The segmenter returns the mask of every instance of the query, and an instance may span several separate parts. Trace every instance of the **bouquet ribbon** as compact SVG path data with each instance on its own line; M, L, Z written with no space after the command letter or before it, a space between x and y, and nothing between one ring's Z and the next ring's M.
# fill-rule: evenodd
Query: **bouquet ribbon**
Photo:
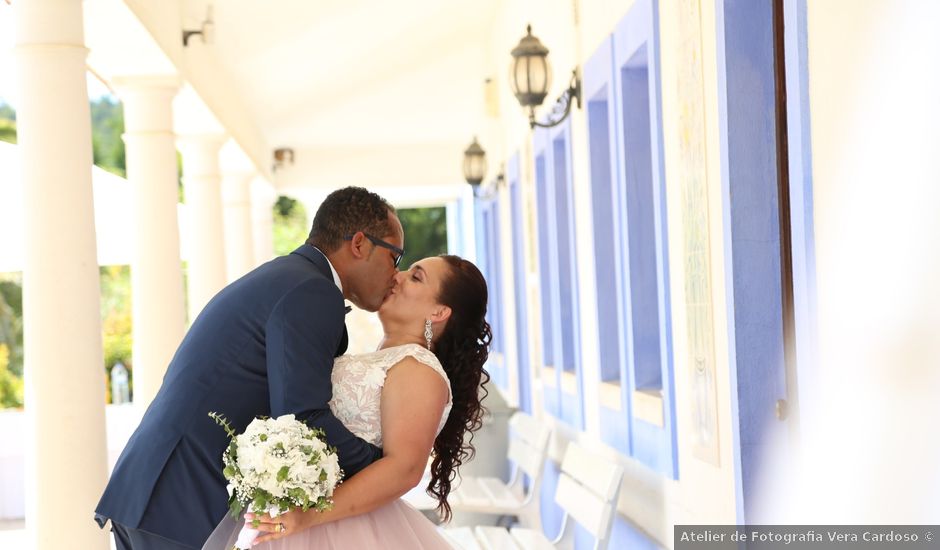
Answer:
M243 526L240 531L234 545L234 548L240 550L248 550L252 548L252 544L260 532L260 530L253 528L250 521L245 521ZM268 515L275 518L280 512L278 506L273 506L267 510Z

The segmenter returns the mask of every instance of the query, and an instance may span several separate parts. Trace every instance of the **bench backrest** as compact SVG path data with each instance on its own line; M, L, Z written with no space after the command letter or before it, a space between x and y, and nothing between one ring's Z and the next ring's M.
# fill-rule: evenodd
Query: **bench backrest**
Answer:
M532 480L536 482L540 479L546 457L548 444L552 432L545 424L538 421L526 413L519 410L511 417L509 424L510 434L508 454L508 458Z
M598 540L597 548L604 548L609 538L616 511L617 499L623 476L623 468L610 460L594 455L575 443L569 443L565 453L555 495L555 502L564 509L566 513Z

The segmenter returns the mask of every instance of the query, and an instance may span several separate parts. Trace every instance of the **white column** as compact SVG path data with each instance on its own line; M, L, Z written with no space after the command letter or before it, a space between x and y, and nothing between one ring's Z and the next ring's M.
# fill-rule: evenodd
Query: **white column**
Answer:
M134 402L142 411L149 405L160 386L167 367L184 333L186 316L184 302L179 230L177 214L178 194L176 149L173 131L172 101L180 85L175 77L134 77L116 82L124 107L127 178L133 190L134 231L135 235L131 271L133 319Z
M234 281L252 269L255 264L250 189L252 181L255 176L255 172L236 171L232 172L224 171L222 179L223 214L225 235L225 249L227 265L227 276L229 282Z
M192 234L184 236L191 243L188 270L189 322L193 322L206 303L227 284L220 183L219 152L226 138L221 135L195 135L182 137L178 142L183 158L183 173L184 193L189 215L188 231Z
M107 476L104 406L105 394L100 315L99 267L97 263L91 170L92 156L89 101L86 86L82 1L78 0L34 0L14 3L17 98L18 139L25 214L24 313L26 438L25 442L3 441L4 445L24 444L26 460L26 526L29 547L40 550L65 548L108 549L108 535L92 521L92 513L103 490Z
M251 211L253 232L254 260L255 265L259 265L270 260L274 257L273 234L273 206L278 196L271 183L259 177L254 180L251 185Z

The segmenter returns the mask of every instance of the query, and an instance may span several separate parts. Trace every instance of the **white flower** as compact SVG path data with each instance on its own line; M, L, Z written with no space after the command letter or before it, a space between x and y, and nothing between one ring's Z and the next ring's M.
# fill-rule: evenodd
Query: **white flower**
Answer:
M254 419L242 434L235 436L235 456L227 449L223 458L225 465L230 466L228 490L233 510L238 510L247 504L253 511L286 510L298 506L330 507L332 492L342 476L337 457L315 433L292 415L284 415L275 419ZM297 491L308 498L298 497ZM256 503L260 503L260 508L256 509Z

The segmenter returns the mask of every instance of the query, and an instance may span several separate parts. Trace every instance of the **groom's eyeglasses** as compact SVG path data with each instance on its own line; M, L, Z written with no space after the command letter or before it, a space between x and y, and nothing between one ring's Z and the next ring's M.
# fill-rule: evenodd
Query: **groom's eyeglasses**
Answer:
M363 232L363 235L376 246L385 248L391 251L395 267L398 267L404 254L404 250L389 243L379 238ZM353 239L354 235L347 235L343 238L348 241Z

